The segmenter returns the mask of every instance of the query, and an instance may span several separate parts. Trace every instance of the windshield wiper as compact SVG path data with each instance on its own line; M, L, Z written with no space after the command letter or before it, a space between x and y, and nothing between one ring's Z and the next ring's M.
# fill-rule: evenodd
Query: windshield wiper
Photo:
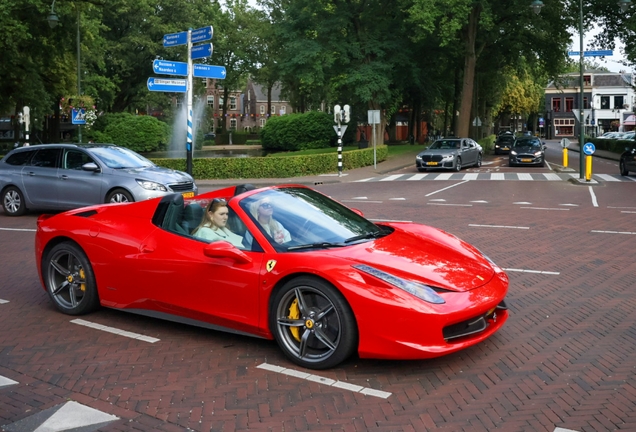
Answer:
M344 247L345 245L341 243L320 242L318 243L308 244L293 246L287 248L287 251L307 249L321 248L340 247Z
M365 233L355 236L349 238L344 241L344 243L349 243L360 240L369 239L373 239L382 237L386 234L382 231L378 231L374 232L369 232Z

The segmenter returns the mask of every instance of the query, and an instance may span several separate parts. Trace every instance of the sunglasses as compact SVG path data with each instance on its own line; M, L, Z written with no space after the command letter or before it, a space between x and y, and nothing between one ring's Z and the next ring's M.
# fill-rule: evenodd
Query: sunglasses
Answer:
M226 200L222 198L214 198L212 201L213 204L219 203L226 204Z
M272 208L272 205L269 203L264 203L259 206L260 207L267 209Z

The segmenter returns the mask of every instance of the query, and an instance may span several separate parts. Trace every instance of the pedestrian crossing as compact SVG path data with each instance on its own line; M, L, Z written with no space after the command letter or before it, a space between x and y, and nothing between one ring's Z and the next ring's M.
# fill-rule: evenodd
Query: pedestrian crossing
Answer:
M465 181L469 180L476 181L566 181L571 178L579 178L579 173L556 173L552 172L546 173L500 173L448 173L442 172L440 173L396 174L378 177L371 177L355 181L358 182L380 182L403 181L441 181L445 180L452 181ZM636 183L636 176L625 176L606 174L593 174L592 178L597 181L602 182L632 182Z

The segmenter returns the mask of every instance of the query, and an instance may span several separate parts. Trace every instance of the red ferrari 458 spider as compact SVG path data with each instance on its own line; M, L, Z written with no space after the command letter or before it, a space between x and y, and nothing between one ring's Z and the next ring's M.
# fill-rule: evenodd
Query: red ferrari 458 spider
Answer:
M357 352L361 358L403 359L424 359L451 353L481 342L500 329L509 316L504 300L508 286L507 274L476 248L443 231L421 224L388 222L373 223L355 211L310 188L298 185L257 188L247 184L203 194L189 200L175 194L141 202L92 206L57 214L39 216L36 240L36 260L41 280L54 305L63 313L79 316L102 306L195 325L276 340L286 357L301 366L317 369L333 367Z

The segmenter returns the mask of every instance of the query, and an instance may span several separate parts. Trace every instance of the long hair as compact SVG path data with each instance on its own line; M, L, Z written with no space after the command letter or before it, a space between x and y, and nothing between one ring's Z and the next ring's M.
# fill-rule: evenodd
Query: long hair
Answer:
M219 208L223 207L227 207L227 202L223 199L214 198L216 199L211 200L204 212L201 223L193 230L192 235L196 234L200 229L205 227L212 228L216 227L217 229L220 228L215 225L210 214L211 213L215 213Z
M273 236L276 232L281 230L282 226L275 220L273 216L272 216L267 224L264 224L258 220L258 209L262 203L267 199L265 198L255 201L250 204L250 212L254 218L260 225L268 228L269 233Z

